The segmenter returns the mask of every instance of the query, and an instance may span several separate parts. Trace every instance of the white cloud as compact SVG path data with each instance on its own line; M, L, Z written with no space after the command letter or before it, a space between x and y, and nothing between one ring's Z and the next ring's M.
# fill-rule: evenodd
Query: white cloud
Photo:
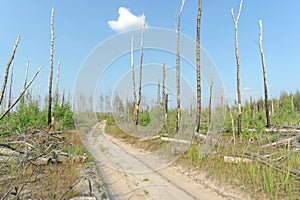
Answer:
M246 87L242 89L244 90L242 91L248 91L252 89L250 87Z
M145 16L144 14L140 16L136 16L130 12L130 10L124 7L120 7L118 11L119 15L117 21L112 20L108 21L108 26L109 24L110 28L117 32L121 32L131 30L138 28L140 28L145 22ZM146 26L147 28L147 24L145 24Z

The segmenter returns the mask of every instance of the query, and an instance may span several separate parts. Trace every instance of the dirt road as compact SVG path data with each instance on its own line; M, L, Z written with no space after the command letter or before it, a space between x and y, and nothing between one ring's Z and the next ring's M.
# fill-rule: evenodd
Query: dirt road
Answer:
M107 190L107 195L109 199L164 199L164 200L171 199L185 200L194 199L212 199L216 200L221 199L226 199L215 192L196 182L190 178L181 174L171 166L167 166L157 170L152 170L159 166L163 166L161 161L149 153L136 149L118 139L112 137L104 133L105 122L103 122L98 125L93 127L90 133L86 134L83 139L85 145L95 158L100 175L105 183Z

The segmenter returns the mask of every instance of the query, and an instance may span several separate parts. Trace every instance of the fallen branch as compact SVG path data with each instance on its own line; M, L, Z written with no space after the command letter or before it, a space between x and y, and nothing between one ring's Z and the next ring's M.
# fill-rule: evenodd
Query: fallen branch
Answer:
M191 144L191 142L186 140L171 138L165 137L161 137L161 140L164 141L173 142L187 144Z
M254 161L252 159L239 157L233 156L224 156L224 162L229 163L241 163L239 162L250 163Z
M297 138L299 136L295 136L285 139L277 141L272 143L266 144L262 146L261 147L261 148L265 148L273 146L279 146L288 144L293 140Z
M0 155L9 156L19 156L20 154L20 153L14 150L5 148L0 148Z
M146 137L139 139L140 142L144 142L147 141L159 139L161 136L160 135L156 135L154 136Z

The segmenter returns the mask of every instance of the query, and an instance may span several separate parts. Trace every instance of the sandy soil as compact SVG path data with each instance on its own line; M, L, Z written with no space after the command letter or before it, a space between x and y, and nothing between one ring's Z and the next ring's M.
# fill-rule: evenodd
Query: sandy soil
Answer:
M202 181L195 181L189 174L185 174L180 167L173 165L169 165L157 170L152 170L157 166L163 166L162 161L150 154L141 150L136 149L120 140L108 135L104 133L105 122L103 122L93 128L90 133L86 134L83 139L85 145L94 157L96 161L97 167L100 175L105 184L108 199L173 199L183 200L195 199L212 199L216 200L221 199L240 199L245 198L240 196L231 194L227 191L223 191L217 187Z

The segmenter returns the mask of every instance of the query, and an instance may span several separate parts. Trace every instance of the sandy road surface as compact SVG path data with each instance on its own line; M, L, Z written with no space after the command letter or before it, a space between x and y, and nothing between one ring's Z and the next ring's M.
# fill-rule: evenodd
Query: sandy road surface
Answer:
M158 170L152 170L157 166L162 166L162 162L150 154L136 149L118 139L112 137L104 133L105 123L101 123L93 128L90 133L86 134L83 139L83 141L96 160L97 166L101 177L105 183L109 193L107 195L109 199L162 199L166 200L170 199L175 200L204 199L212 199L216 200L225 198L219 195L215 192L196 182L189 178L184 176L169 166L164 167Z

